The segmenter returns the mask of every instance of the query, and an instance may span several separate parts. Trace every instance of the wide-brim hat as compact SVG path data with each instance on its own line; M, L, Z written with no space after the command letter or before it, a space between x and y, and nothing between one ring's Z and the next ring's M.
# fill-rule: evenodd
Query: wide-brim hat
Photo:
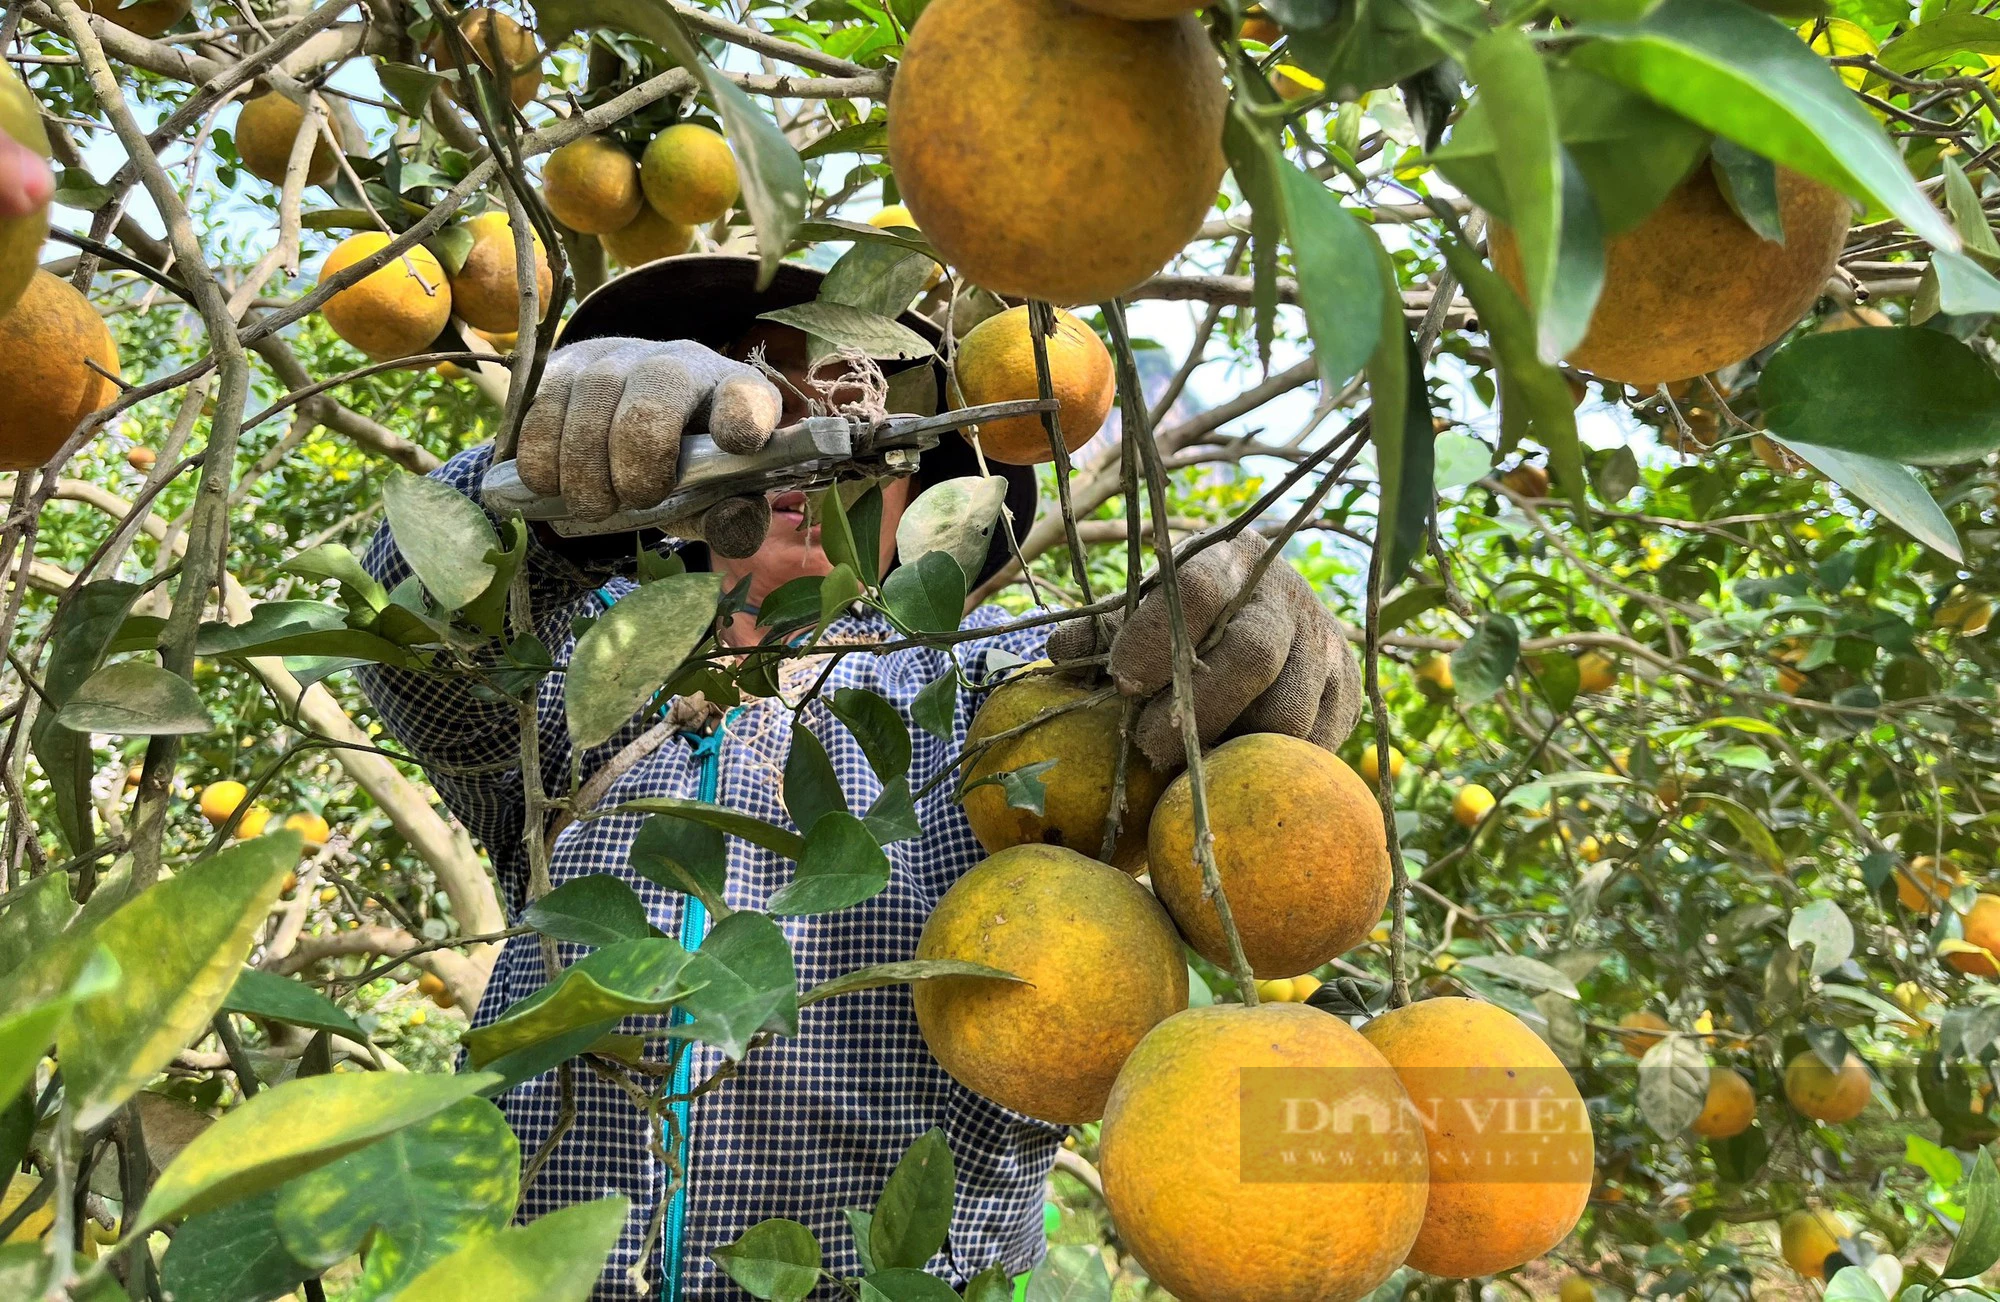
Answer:
M662 259L636 267L606 282L580 302L560 332L562 345L594 338L627 337L660 341L691 340L718 351L726 350L754 327L765 313L816 301L825 272L796 263L781 263L769 284L758 289L759 260L749 255L693 254ZM963 437L946 432L936 447L923 454L916 478L917 491L945 480L982 474L976 454ZM1017 532L1024 534L1034 519L1039 494L1034 468L988 461L989 469L1009 480L1005 502ZM972 579L974 586L995 574L1011 557L1004 530L996 529L986 562ZM883 371L892 374L918 366L930 366L938 381L937 411L948 408L942 360L936 358L913 361L882 361ZM936 323L912 311L905 311L897 320L936 347L944 334Z

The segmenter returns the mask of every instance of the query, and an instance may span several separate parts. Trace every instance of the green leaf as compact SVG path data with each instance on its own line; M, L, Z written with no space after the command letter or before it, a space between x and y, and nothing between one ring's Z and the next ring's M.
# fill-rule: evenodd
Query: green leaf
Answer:
M90 933L89 941L107 948L122 970L120 994L78 1006L59 1038L59 1055L64 1067L68 1122L80 1131L100 1125L204 1030L233 986L288 870L298 861L300 836L288 831L261 837L189 866L123 904Z
M1282 159L1263 126L1253 121L1242 99L1236 99L1225 121L1223 143L1230 170L1250 208L1250 260L1253 284L1252 303L1258 358L1268 368L1276 335L1276 319L1279 300L1277 274L1279 247L1284 233L1283 204L1276 173Z
M693 990L680 1004L694 1021L673 1031L716 1047L732 1060L741 1060L755 1035L765 1032L786 1035L797 1033L798 1001L796 972L790 947L782 931L768 916L741 910L716 925L688 966Z
M794 823L808 838L809 848L811 831L821 818L834 812L847 813L848 807L836 773L823 745L810 729L795 720L791 730L791 743L784 768L783 801Z
M881 792L863 816L863 821L876 841L884 846L900 841L919 838L923 832L907 777L897 777L885 783Z
M358 1023L330 999L306 983L251 967L244 967L221 1004L221 1011L268 1019L311 1029L331 1031L365 1044L369 1037Z
M78 910L70 896L68 876L64 873L45 873L6 894L0 914L0 978L6 977L66 926Z
M342 585L343 596L356 596L369 608L379 610L388 604L387 590L361 564L348 548L335 542L317 546L292 557L281 564L278 569L311 578L328 578L336 580Z
M195 1215L268 1190L433 1115L478 1092L491 1078L482 1074L440 1075L349 1072L296 1078L259 1092L192 1140L160 1175L144 1205L136 1225L126 1227L128 1233Z
M958 1294L943 1280L915 1268L896 1268L873 1272L860 1282L860 1302L959 1302Z
M954 738L957 701L957 675L948 670L920 690L912 703L911 712L913 721L931 735L948 742Z
M445 78L436 72L422 67L381 59L376 65L376 73L384 89L409 118L422 120L435 88L445 82Z
M1378 622L1380 633L1384 636L1401 628L1412 620L1443 605L1445 601L1445 588L1440 584L1419 584L1406 589L1385 601L1381 604Z
M873 897L888 885L890 865L879 843L862 820L843 810L822 815L807 835L804 852L798 862L793 879L771 897L767 906L771 913L781 916L797 916L833 912Z
M1807 334L1779 351L1766 366L1758 387L1770 430L1789 445L1796 441L1916 465L1950 465L1979 459L2000 446L2000 379L1988 362L1952 336L1925 328L1885 327Z
M845 563L837 563L833 569L822 578L819 590L820 609L818 624L822 629L848 613L851 605L863 595L863 587L853 567ZM841 515L842 528L835 530L822 529L822 539L834 538L837 546L839 539L847 538L851 549L851 541L844 528L845 516Z
M1924 21L1885 43L1875 57L1890 71L1907 74L1922 71L1959 53L2000 54L2000 20L1968 12L1929 14Z
M820 595L825 576L811 575L790 580L772 592L758 610L757 625L783 633L802 626L811 626L819 620L822 604Z
M1094 1245L1049 1245L1047 1254L1030 1275L1024 1302L1111 1302L1112 1294L1111 1282L1099 1249Z
M1822 1297L1822 1302L1890 1302L1880 1283L1863 1268L1856 1266L1845 1266L1840 1269L1828 1283Z
M1527 990L1552 992L1573 1000L1582 998L1573 981L1560 970L1544 962L1523 956L1507 954L1472 955L1459 960L1459 965L1486 972Z
M1335 191L1279 156L1273 165L1297 274L1299 303L1305 313L1325 393L1336 394L1363 368L1375 350L1383 317L1383 285L1377 272L1376 241L1371 229L1343 205Z
M1965 1215L1942 1273L1946 1279L1965 1279L1979 1276L2000 1260L2000 1174L1989 1149L1981 1147L1966 1179L1956 1192L1956 1199L1965 1209Z
M1573 62L1632 87L1685 117L1778 163L1846 192L1874 197L1919 237L1943 250L1957 250L1957 237L1907 171L1897 149L1832 68L1781 21L1731 0L1664 0L1642 19L1629 23L1586 24L1577 31L1592 38L1571 50Z
M321 1273L287 1253L277 1231L275 1211L280 1192L274 1189L187 1220L175 1232L160 1265L163 1289L178 1302L272 1302L291 1293L298 1284Z
M1956 159L1947 155L1940 160L1948 209L1954 226L1964 242L1967 255L1976 257L1989 267L2000 258L2000 240L1996 240L1990 222L1984 212L1979 194Z
M1782 244L1785 238L1778 196L1777 168L1769 160L1729 140L1717 137L1711 148L1711 166L1719 189L1739 218L1764 240Z
M471 1065L481 1069L503 1056L592 1024L631 1015L664 1012L698 985L701 978L692 974L690 954L670 938L650 938L623 942L597 950L566 969L553 983L514 1003L493 1022L468 1032L463 1039Z
M1852 955L1855 939L1853 927L1846 915L1832 899L1813 900L1795 911L1788 925L1787 942L1795 951L1810 943L1813 947L1810 974L1815 978L1822 977L1845 962Z
M397 1296L410 1302L495 1302L499 1299L533 1299L537 1302L586 1302L626 1222L630 1200L616 1196L561 1208L530 1223L479 1236L419 1274Z
M1014 1282L1004 1265L996 1262L975 1276L967 1283L963 1292L963 1302L1012 1302L1015 1296Z
M912 563L933 550L950 554L966 574L978 572L990 552L993 533L1004 505L1008 482L1003 475L950 478L925 489L906 509L896 528L897 555L904 564Z
M12 1100L30 1085L42 1057L59 1036L73 1009L81 1002L109 994L117 989L119 974L115 960L102 947L92 949L64 990L52 996L0 1014L0 1100Z
M725 835L720 828L668 814L656 814L646 819L633 841L629 857L630 866L643 877L665 888L691 894L717 913L725 895L728 863Z
M821 1248L810 1230L796 1221L771 1218L755 1224L733 1243L711 1251L710 1255L725 1272L754 1298L778 1302L803 1302L820 1280Z
M1783 853L1769 830L1758 816L1739 802L1728 797L1709 793L1700 793L1689 798L1685 805L1692 813L1711 807L1722 813L1735 829L1750 850L1761 858L1773 872L1783 872L1785 864Z
M1710 1069L1696 1037L1669 1035L1652 1045L1639 1061L1637 1095L1640 1111L1650 1126L1662 1136L1671 1137L1687 1129L1701 1112L1706 1100Z
M430 1263L508 1225L518 1198L521 1163L520 1145L496 1105L472 1096L281 1187L274 1218L287 1251L297 1259L324 1271L367 1245L364 1270L356 1286L356 1299L393 1297Z
M610 874L597 873L568 880L528 906L520 916L519 923L553 939L600 948L653 935L644 904L629 884Z
M868 1237L872 1220L872 1214L859 1208L847 1207L841 1210L848 1225L852 1241L864 1273L872 1273L875 1267L868 1254Z
M1435 432L1423 367L1414 340L1400 326L1405 356L1403 371L1406 387L1400 426L1371 422L1371 433L1380 481L1379 497L1388 527L1388 542L1379 575L1379 586L1385 590L1400 582L1409 565L1421 554L1435 499Z
M821 137L801 152L801 158L805 161L835 153L887 153L887 122L880 120L870 120L838 128Z
M46 778L59 832L72 851L81 853L92 841L92 829L89 784L92 760L89 739L59 724L57 716L76 689L96 671L121 628L139 591L135 585L111 579L84 584L58 611L49 635L50 651L41 687L45 701L30 730L30 747Z
M1782 438L1778 441L1824 475L1922 543L1954 561L1962 561L1964 556L1952 525L1915 472L1899 462L1872 455Z
M494 578L495 566L486 558L501 545L485 512L475 502L441 481L398 470L390 476L383 488L383 503L391 532L401 553L432 598L444 609L454 611L478 598Z
M651 797L621 803L613 812L664 814L677 816L715 828L771 851L783 858L797 859L804 849L803 838L791 831L738 812L705 802L669 797Z
M858 688L840 688L827 703L828 708L852 733L877 776L885 783L906 775L911 761L912 747L908 726L895 706L875 692Z
M631 591L597 619L574 647L563 687L570 736L579 748L595 747L609 740L640 711L676 672L711 630L721 589L720 576L709 573L688 573L664 578Z
M1608 504L1616 505L1640 482L1640 469L1635 455L1629 446L1620 445L1605 459L1595 475L1593 485L1601 499Z
M920 1268L944 1246L950 1225L953 1204L954 1168L952 1151L942 1129L933 1127L906 1150L890 1177L873 1212L868 1252L878 1271L900 1267Z
M10 1243L0 1246L0 1297L25 1299L47 1296L41 1292L47 1281L51 1260L43 1242ZM127 1295L115 1276L100 1272L87 1284L78 1284L56 1294L69 1302L123 1302ZM74 1260L78 1275L84 1274L91 1263L78 1255Z
M1491 448L1477 438L1447 430L1434 436L1435 461L1432 486L1439 491L1461 488L1477 482L1491 471L1493 464Z
M814 987L800 999L800 1007L856 991L943 977L973 977L1021 982L1026 980L1014 974L965 960L932 959L893 962L856 970L825 981Z
M1496 696L1513 672L1519 660L1520 638L1518 628L1508 615L1494 612L1481 621L1472 634L1450 657L1458 698L1471 705Z
M931 552L921 557L915 565L900 566L887 577L882 588L883 601L889 612L903 627L918 633L940 633L956 631L962 619L966 593L965 575L953 558L944 552Z
M1023 765L1018 769L1002 771L986 775L966 784L961 793L986 785L996 785L1000 787L1008 805L1040 816L1045 812L1046 788L1042 776L1059 765L1059 757Z
M843 304L892 322L911 305L940 265L936 259L900 245L871 241L856 241L827 272L817 295L821 304Z
M80 686L56 715L58 724L77 732L133 736L196 735L210 731L214 724L191 682L147 660L129 660L105 665Z
M913 360L932 356L935 351L926 339L890 316L841 303L822 300L761 313L761 318L788 325L837 348L850 348L876 360Z

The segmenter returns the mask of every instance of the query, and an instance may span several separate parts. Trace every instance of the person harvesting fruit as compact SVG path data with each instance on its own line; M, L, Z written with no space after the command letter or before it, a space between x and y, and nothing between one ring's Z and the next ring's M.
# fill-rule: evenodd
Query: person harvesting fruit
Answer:
M765 1046L725 1088L701 1094L666 1134L687 1177L678 1190L621 1088L588 1072L574 1073L575 1119L522 1199L525 1217L615 1190L633 1199L626 1230L599 1284L598 1297L736 1295L708 1254L767 1217L802 1221L829 1247L828 1269L854 1272L842 1208L869 1205L904 1149L935 1125L948 1134L958 1184L948 1254L929 1268L959 1284L993 1262L1021 1271L1041 1254L1043 1187L1068 1120L1101 1109L1115 1057L1079 1074L1077 1089L1058 1099L985 1067L975 1029L1014 1026L1046 991L1006 992L973 1007L941 988L916 998L903 986L868 990L806 1009L796 1035ZM587 517L654 505L672 489L682 434L705 430L722 447L750 452L806 413L806 340L760 315L814 299L821 273L789 263L759 292L754 258L697 254L653 262L604 285L572 314L521 431L516 460L523 482ZM1346 740L1358 700L1358 671L1343 629L1289 564L1276 563L1202 659L1199 730L1206 743L1251 727L1342 768L1326 751ZM983 887L970 876L985 852L947 784L928 785L962 749L983 694L959 691L949 742L915 730L908 782L921 835L889 844L890 887L854 908L785 921L802 983L916 954L926 921L957 884L1004 899L1026 890L989 861ZM511 912L528 903L516 712L456 680L375 668L361 681L388 729L431 768L438 790L488 851ZM768 822L789 824L776 782L793 744L783 702L755 700L727 713L687 696L668 706L682 733L622 773L607 804L644 796L707 799ZM729 646L756 644L758 611L783 584L833 568L802 493L729 501L644 547L717 574L746 604L724 630ZM575 643L575 620L601 616L635 588L632 535L567 540L536 526L526 560L534 630L562 665ZM640 893L653 924L693 949L710 927L706 909L631 869L640 819L619 814L567 825L554 838L549 872L556 885L598 872L620 875ZM1150 927L1160 952L1157 983L1130 1009L1121 1044L1186 1002L1185 973L1167 918L1141 887L1091 861L1098 844L1005 852L1025 862L1057 862L1086 893ZM1170 773L1186 763L1155 672L1166 616L1157 591L1111 636L1109 661L1121 687L1156 702L1138 711L1136 739L1146 762ZM824 690L871 690L907 718L920 691L952 670L944 649L917 647L889 654L791 662L777 685L792 691L826 671ZM1248 536L1196 555L1180 574L1197 640L1244 584L1264 545ZM538 696L545 779L566 788L572 763L584 783L654 720L639 716L607 744L578 755L569 748L559 677L549 677ZM980 635L1007 617L994 606L967 615L955 662L972 682L1050 649L1045 628ZM913 492L978 471L968 442L949 433L912 478L881 484L881 538L891 541ZM857 814L884 790L854 736L816 705L798 716L825 749ZM504 947L473 1022L478 1027L545 983L540 942L524 935ZM789 861L741 841L729 843L725 897L732 908L758 908L793 875ZM509 1091L499 1101L528 1154L549 1140L566 1105L553 1071ZM823 634L829 644L887 642L894 630L873 613L838 617ZM451 460L433 476L475 498L493 449L483 446ZM411 573L386 526L364 563L390 587ZM1034 512L1033 471L998 463L1019 528ZM716 1051L695 1044L672 1066L677 1094L715 1071ZM1052 649L1059 662L1089 654L1099 635L1089 624L1069 622ZM971 584L996 571L1009 554L998 531ZM665 1230L642 1262L648 1222L666 1199ZM1037 1116L989 1101L953 1077L980 1082ZM936 340L935 324L905 312L903 324ZM1342 921L1358 940L1380 911L1368 915ZM1115 946L1091 961L1115 970ZM931 943L952 942L943 921Z

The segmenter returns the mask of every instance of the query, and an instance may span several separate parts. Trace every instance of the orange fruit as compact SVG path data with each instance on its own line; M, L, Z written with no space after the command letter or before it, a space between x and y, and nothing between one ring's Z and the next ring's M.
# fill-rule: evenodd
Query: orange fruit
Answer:
M1579 674L1579 692L1588 694L1606 691L1615 686L1618 679L1617 666L1610 657L1599 651L1590 651L1577 658Z
M1239 39L1258 42L1267 45L1275 44L1283 35L1283 29L1260 9L1253 9L1246 14L1238 33Z
M1024 843L1061 846L1094 858L1100 853L1114 783L1123 704L1115 695L1092 706L1052 717L1020 735L989 745L968 768L963 807L975 837L990 854ZM968 747L1023 726L1045 711L1078 702L1091 690L1060 674L1029 674L1000 685L983 703L967 732ZM1145 871L1149 820L1167 780L1128 742L1121 826L1111 863L1133 873ZM1012 771L1053 759L1057 764L1042 774L1044 797L1042 814L1010 804L1000 784L969 785L989 775Z
M1621 1046L1627 1054L1635 1058L1640 1057L1666 1036L1647 1033L1653 1031L1663 1032L1670 1029L1670 1023L1657 1013L1645 1009L1622 1016L1618 1024L1621 1028L1632 1028L1617 1036Z
M1096 333L1074 315L1058 309L1046 345L1053 393L1059 405L1058 418L1065 448L1072 454L1096 435L1109 413L1116 393L1111 355ZM1028 306L1003 311L976 325L959 344L953 368L968 406L1039 398L1040 390ZM977 428L977 443L988 459L1014 465L1032 465L1054 460L1054 454L1039 414L985 423Z
M1476 828L1497 803L1495 796L1487 787L1476 783L1468 783L1455 794L1452 804L1452 816L1461 827L1468 829Z
M486 332L507 332L518 326L521 295L514 236L506 211L489 211L464 223L473 241L459 272L450 278L451 309L470 326ZM553 286L552 274L539 235L532 235L535 251L539 319L547 317Z
M1935 913L1943 904L1953 889L1964 882L1964 874L1956 865L1949 862L1941 864L1931 856L1917 856L1895 871L1895 877L1898 897L1904 908L1921 913Z
M300 832L304 846L312 850L323 846L329 838L331 830L324 817L316 813L300 812L289 815L284 821L283 828Z
M213 783L202 789L198 799L198 806L204 818L213 825L220 825L229 819L248 794L246 785L232 780L224 780Z
M269 91L246 102L240 110L234 137L238 154L245 168L259 178L278 186L283 182L295 140L305 117L305 108L280 93ZM307 175L308 184L325 185L333 180L339 164L323 136L313 144Z
M125 458L126 462L131 469L142 474L150 471L157 462L157 455L152 448L141 445L129 449Z
M1864 1110L1872 1094L1872 1081L1858 1055L1850 1051L1845 1057L1838 1072L1829 1069L1816 1053L1807 1050L1795 1056L1786 1066L1784 1080L1786 1096L1793 1108L1805 1116L1832 1123L1850 1122Z
M634 219L618 230L599 236L604 249L621 265L630 268L663 258L685 254L693 245L696 233L693 227L662 216L645 202Z
M1947 961L1962 972L1990 979L2000 976L2000 966L1996 966L1993 956L2000 956L2000 897L1980 893L1962 919L1965 943L1982 948L1989 953L1959 952L1947 954Z
M244 812L233 833L234 839L241 840L253 839L263 834L271 818L270 810L260 807L254 807Z
M1199 5L1199 0L1073 0L1081 7L1094 12L1129 21L1163 21L1192 13Z
M508 15L484 8L465 11L458 19L459 30L481 66L491 72L496 68L495 53L497 45L498 61L506 70L502 89L517 110L533 100L542 83L541 55L534 36ZM464 66L455 52L457 47L438 32L425 44L425 51L439 67L462 70ZM450 86L450 94L463 105L471 101L470 89L461 83Z
M1636 227L1607 240L1604 285L1585 338L1567 357L1580 370L1645 390L1740 362L1780 337L1813 307L1836 263L1852 216L1849 200L1831 188L1782 168L1778 174L1778 202L1785 235L1783 244L1765 241L1743 222L1718 187L1710 166L1700 166ZM1524 283L1517 244L1511 230L1496 223L1489 238L1493 265L1519 291Z
M1125 293L1160 270L1194 238L1215 202L1226 164L1220 146L1227 99L1219 58L1193 16L1136 24L1076 7L1067 0L933 0L915 26L890 95L889 155L903 198L936 251L971 281L998 294L1068 305L1101 302Z
M9 414L0 425L0 470L29 470L43 465L59 451L81 421L116 398L117 385L85 363L92 360L112 376L120 374L117 350L111 334L88 300L65 280L37 269L13 310L0 319L0 394L5 395Z
M387 360L422 351L437 338L452 314L453 290L436 256L418 244L327 300L321 309L326 322L338 336L374 360ZM344 239L327 257L319 273L321 281L384 249L392 240L383 232L361 232Z
M38 260L49 228L47 203L33 212L0 219L0 318L8 314L22 296L38 268ZM51 147L36 98L8 66L0 65L0 129L15 141L44 158L50 157Z
M1594 1145L1588 1112L1569 1073L1544 1042L1518 1018L1495 1005L1464 998L1436 998L1413 1003L1374 1018L1360 1032L1393 1066L1429 1131L1430 1189L1422 1226L1406 1262L1421 1272L1452 1278L1470 1278L1507 1271L1544 1254L1566 1238L1585 1210L1594 1176ZM1496 1177L1502 1169L1521 1172L1516 1180Z
M660 132L647 147L641 161L641 182L646 200L662 217L691 226L704 225L725 216L741 194L737 161L726 139L717 132L695 123L679 123Z
M1819 1210L1797 1210L1786 1215L1780 1223L1781 1254L1788 1264L1808 1279L1825 1281L1825 1260L1839 1248L1838 1240L1852 1236L1852 1229L1845 1220L1834 1212Z
M1113 1088L1101 1130L1100 1161L1105 1200L1123 1243L1156 1284L1184 1302L1325 1302L1362 1297L1401 1265L1423 1221L1427 1182L1423 1126L1409 1118L1410 1099L1383 1054L1339 1019L1295 1003L1251 1007L1223 1005L1188 1010L1161 1023L1133 1051ZM1355 1170L1315 1179L1313 1153L1354 1159ZM1317 1125L1300 1143L1296 1125L1287 1135L1286 1096Z
M917 960L955 959L979 963L1023 978L1018 982L961 976L917 982L911 991L917 1022L931 1053L955 1080L986 1099L1042 1120L1073 1125L1099 1119L1121 1065L1147 1031L1188 1004L1187 966L1171 923L1149 892L1129 875L1061 847L1023 844L994 854L951 885L926 922L916 949Z
M441 1009L449 1009L455 1006L456 1000L443 980L429 971L425 971L419 976L416 989Z
M1211 750L1205 764L1207 802L1215 863L1252 973L1264 979L1287 978L1318 968L1363 941L1380 918L1388 898L1390 875L1382 817L1373 791L1340 759L1304 740L1275 734L1249 734ZM1230 956L1214 904L1206 895L1194 852L1192 797L1187 773L1171 782L1155 807L1149 834L1149 863L1154 889L1190 945L1211 962L1227 968Z
M543 167L543 196L551 212L563 224L580 233L603 235L621 229L635 219L645 201L640 183L639 166L613 138L590 134L554 150Z
M160 38L190 12L192 0L142 0L138 3L121 7L118 0L80 0L81 7L134 34L150 39Z
M1378 784L1380 769L1379 750L1371 740L1363 745L1356 767L1359 776L1372 788ZM1399 781L1407 759L1398 747L1391 745L1389 749L1389 762L1390 778L1392 783Z
M1712 1139L1726 1139L1746 1131L1755 1119L1756 1098L1751 1083L1742 1073L1730 1068L1711 1070L1710 1081L1703 1108L1691 1127L1695 1134Z

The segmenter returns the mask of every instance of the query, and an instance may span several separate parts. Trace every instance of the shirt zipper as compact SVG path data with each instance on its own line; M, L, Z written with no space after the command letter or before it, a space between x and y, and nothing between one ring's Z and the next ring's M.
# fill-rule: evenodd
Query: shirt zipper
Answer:
M694 1041L688 1041L679 1057L671 1082L671 1094L682 1097L669 1105L679 1137L675 1145L681 1176L670 1203L664 1235L665 1261L662 1302L681 1302L683 1278L682 1262L685 1245L687 1189L689 1177L691 1103L685 1098L691 1087ZM718 791L720 749L727 721L718 723L714 731L693 740L692 751L700 763L698 799L713 804ZM691 952L698 948L707 930L707 911L702 901L691 895L684 895L679 943ZM693 1019L678 1006L670 1014L670 1025L684 1025Z

